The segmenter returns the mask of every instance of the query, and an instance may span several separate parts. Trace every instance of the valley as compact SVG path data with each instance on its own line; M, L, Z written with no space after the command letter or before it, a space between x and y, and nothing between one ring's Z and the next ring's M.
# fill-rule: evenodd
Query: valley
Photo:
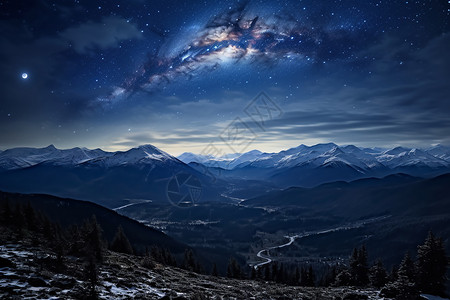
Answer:
M296 268L314 267L319 277L315 281L322 281L331 269L348 267L349 255L354 248L364 245L369 249L369 260L381 259L388 269L393 268L407 251L414 251L430 230L443 237L450 237L450 200L450 175L445 173L449 162L421 152L425 160L414 163L419 151L397 148L373 155L370 151L346 147L338 148L333 144L324 144L310 147L301 146L276 154L253 153L241 155L254 161L250 162L239 157L227 162L224 168L189 162L185 163L154 147L142 146L126 152L108 153L83 151L81 157L71 154L75 158L66 164L68 152L78 153L78 149L60 150L53 148L9 150L0 153L0 161L4 166L0 174L0 188L24 193L36 190L65 198L36 194L31 195L3 193L3 202L12 199L24 205L29 202L66 226L95 213L110 240L117 224L122 224L138 254L153 244L167 248L178 262L183 260L183 249L191 249L204 271L216 266L218 274L225 276L231 259L237 260L244 274L283 265L290 273ZM294 186L276 180L286 172ZM315 178L316 185L303 184L303 176ZM409 162L405 165L392 165L395 159ZM347 177L349 169L355 171L360 175ZM77 201L66 198L73 196L90 201ZM17 159L17 151L26 158ZM450 252L450 245L446 243L446 250ZM302 176L292 175L299 171ZM408 173L399 173L400 168ZM143 240L143 235L151 234ZM153 232L145 234L147 229Z

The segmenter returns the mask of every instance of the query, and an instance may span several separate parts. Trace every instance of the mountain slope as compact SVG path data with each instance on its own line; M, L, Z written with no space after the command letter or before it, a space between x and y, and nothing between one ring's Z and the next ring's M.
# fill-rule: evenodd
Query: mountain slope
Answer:
M13 208L18 204L26 205L30 203L34 209L44 212L53 222L56 222L65 227L78 224L84 220L88 220L93 214L102 228L105 237L111 242L119 225L121 225L126 233L132 245L141 253L148 247L152 245L158 245L161 247L166 247L175 253L182 253L188 246L177 241L163 233L157 230L153 229L138 222L94 203L65 198L60 198L48 195L40 194L20 194L0 192L0 205L3 206L6 201Z
M57 149L52 145L42 148L15 148L6 150L0 153L0 170L10 170L30 167L39 164L44 163L56 165L74 165L101 157L106 157L113 154L101 150L101 149L90 150L85 148L81 148L77 147L72 149L62 150Z
M97 279L96 288L98 299L151 299L160 300L175 299L179 300L200 299L296 299L300 296L304 299L314 299L318 297L325 300L340 299L380 299L377 290L369 288L341 287L319 287L321 288L291 286L258 280L242 280L198 274L178 268L155 264L152 269L144 265L142 257L127 255L106 250L103 263L97 265ZM17 240L11 243L2 239L3 244L0 248L0 261L8 263L7 267L0 268L0 299L25 299L29 298L48 299L62 298L69 299L88 299L91 283L86 275L86 264L82 260L74 258L66 262L66 270L62 272L56 271L47 261L57 255L44 245L35 246L25 241L17 243ZM42 258L48 258L42 264Z
M92 152L87 152L92 158L86 159L68 160L80 151L76 148L69 150L58 150L54 147L39 149L35 152L26 149L26 158L39 156L39 158L18 168L17 163L7 165L12 167L0 173L0 189L10 192L35 193L42 193L93 201L112 208L127 204L129 200L140 199L163 202L169 201L167 195L169 182L179 174L185 174L197 178L201 184L202 195L210 200L217 199L217 194L209 183L212 179L191 168L176 158L150 145L145 145L122 152L108 153L96 150ZM4 158L14 157L14 163L20 159L16 156L18 149L0 154Z
M358 180L350 182L338 182L322 185L312 188L290 188L282 191L272 192L262 196L245 201L241 204L255 206L278 206L295 205L330 213L344 217L361 217L367 214L374 215L383 214L410 215L441 214L450 211L450 173L430 179L424 179L403 175L391 175L382 179L372 178Z

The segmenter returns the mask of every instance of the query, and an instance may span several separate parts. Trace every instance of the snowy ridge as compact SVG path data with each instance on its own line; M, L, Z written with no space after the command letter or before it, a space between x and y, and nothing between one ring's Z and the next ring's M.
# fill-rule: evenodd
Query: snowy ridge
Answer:
M255 150L245 153L233 159L228 160L225 165L222 157L216 158L209 156L203 156L190 153L184 153L178 157L185 163L196 162L201 163L207 166L217 166L229 169L248 167L263 168L274 168L281 169L308 165L317 167L328 165L332 163L341 163L352 167L359 170L381 169L385 168L392 169L406 167L450 168L450 147L446 147L439 145L423 150L412 148L396 147L388 150L380 148L360 148L353 145L339 146L333 143L310 146L303 145L276 153L263 153Z
M126 151L106 152L100 149L91 150L86 148L75 148L63 150L57 149L53 145L43 148L14 148L0 152L0 170L10 170L26 168L41 164L46 164L58 166L95 165L105 167L109 167L129 165L178 162L182 161L187 164L191 162L197 162L209 167L215 167L227 169L237 169L247 167L285 169L300 166L308 166L315 167L335 165L347 165L359 171L376 169L417 168L426 168L437 169L450 168L450 147L438 145L424 150L413 148L396 147L386 150L379 148L360 148L353 145L339 146L332 143L309 146L303 145L276 153L265 153L255 150L240 154L225 155L217 158L211 155L199 155L191 153L184 153L177 158L151 145L143 145Z
M7 170L21 169L34 166L40 164L46 164L56 166L75 166L80 164L87 165L100 165L106 167L125 165L142 164L151 164L155 162L178 161L177 159L163 151L151 145L145 145L125 151L113 152L106 152L100 149L91 150L86 148L75 148L63 150L58 149L51 145L44 148L15 148L4 151L0 153L0 169Z

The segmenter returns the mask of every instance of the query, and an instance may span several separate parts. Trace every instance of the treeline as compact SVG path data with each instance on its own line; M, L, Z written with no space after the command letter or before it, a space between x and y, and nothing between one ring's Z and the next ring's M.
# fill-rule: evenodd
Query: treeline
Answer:
M43 213L34 209L29 201L26 205L17 203L13 209L10 205L8 200L2 203L0 218L0 223L4 226L8 227L13 230L17 239L27 238L31 239L32 243L37 245L43 242L50 248L60 257L67 255L73 255L77 257L102 261L104 252L108 248L113 251L133 254L133 249L121 226L118 227L114 239L109 243L103 236L103 231L94 215L88 220L84 220L81 224L73 225L67 228L63 228L57 223L53 222Z
M276 261L256 269L252 268L249 276L243 273L239 265L232 259L229 264L227 275L233 278L246 278L276 282L296 286L349 286L372 287L381 289L381 296L390 298L410 300L419 299L419 293L422 293L445 296L446 272L448 261L442 239L434 236L431 231L424 243L418 246L415 260L411 257L410 253L406 253L399 266L393 267L389 273L385 268L382 261L378 259L370 266L368 260L368 252L365 246L353 250L349 258L348 266L335 265L330 267L318 277L312 265L296 266L281 264Z
M397 268L394 266L390 272L387 272L381 260L377 260L371 267L368 263L368 256L367 251L363 245L360 249L354 249L350 258L348 266L339 270L335 270L336 277L334 281L335 286L349 285L358 286L370 286L381 289L380 295L384 297L399 299L419 299L419 293L445 296L446 273L448 262L442 238L437 237L430 231L424 243L417 247L417 253L414 260L409 252L407 252Z
M17 201L12 207L9 201L5 199L0 206L0 224L9 228L14 232L17 239L29 238L37 245L43 242L61 258L61 267L63 264L63 257L69 255L80 257L89 260L93 258L96 263L102 262L104 252L108 249L112 251L127 254L134 254L143 257L144 264L148 267L154 267L156 263L182 268L191 271L204 274L209 274L214 270L209 271L198 259L196 253L191 249L185 249L184 256L176 258L168 248L160 246L156 244L148 245L143 253L136 251L133 245L130 241L121 225L118 225L114 237L109 242L104 236L103 231L94 214L89 220L80 221L80 224L63 228L57 223L52 221L43 213L34 209L29 201L24 205ZM212 264L213 269L215 269L214 273L220 273L225 274L225 272L218 272L216 264Z

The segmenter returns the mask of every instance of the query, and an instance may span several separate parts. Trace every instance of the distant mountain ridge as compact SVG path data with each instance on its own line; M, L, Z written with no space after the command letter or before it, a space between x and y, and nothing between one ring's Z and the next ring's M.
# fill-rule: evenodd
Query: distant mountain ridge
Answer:
M204 156L187 153L181 155L177 158L151 145L143 145L126 151L108 152L98 149L75 148L63 150L57 149L53 145L43 148L14 148L0 152L0 189L10 192L31 193L42 193L93 201L112 208L128 204L129 199L141 199L167 203L169 188L173 196L173 184L179 184L172 180L179 174L196 177L201 186L201 201L214 201L241 198L262 194L270 190L293 186L310 187L326 183L340 181L351 181L364 178L375 177L379 178L398 173L419 177L431 177L450 172L450 148L443 146L436 146L426 149L416 149L397 147L392 149L370 148L360 148L353 145L339 146L333 143L328 143L311 146L302 145L276 153L266 153L254 150L241 154L231 154L216 158L210 155Z
M77 148L61 150L51 145L44 148L15 148L6 150L0 153L0 189L10 192L31 193L41 193L92 201L112 208L128 204L127 199L140 199L156 201L167 201L167 183L178 174L183 174L196 177L203 185L203 194L210 195L213 200L215 195L208 187L208 177L195 170L171 155L151 145L143 145L126 151L108 152L99 149L91 150L84 148Z
M266 180L284 187L297 186L312 187L323 183L343 180L350 181L362 178L387 176L391 174L404 173L412 176L431 177L450 172L450 148L440 145L425 149L397 147L391 149L373 148L360 148L353 145L339 146L333 143L327 143L310 146L302 145L276 153L248 152L233 159L214 158L210 156L206 160L191 153L179 156L180 160L191 165L196 162L202 164L219 174L223 174L231 178L242 178L256 180Z
M230 154L217 157L186 152L176 157L165 152L152 145L142 145L125 151L109 152L98 149L90 149L77 147L70 149L57 149L53 144L43 148L32 148L24 147L7 149L0 152L0 169L9 170L29 167L43 163L58 165L103 164L108 167L141 163L147 163L153 160L166 161L180 161L186 164L193 162L200 163L208 167L217 167L228 169L241 168L247 166L267 168L281 168L292 167L307 163L311 163L323 165L333 161L340 161L363 169L383 166L393 168L400 166L421 165L432 167L450 167L450 147L438 145L425 149L397 147L391 149L373 148L360 148L353 145L339 146L333 143L327 143L310 146L302 145L275 153L267 153L256 150L243 153Z
M277 168L290 167L310 161L321 161L322 164L337 160L356 166L367 168L383 165L396 167L402 165L423 163L430 166L445 167L450 166L450 147L439 145L425 149L398 147L390 149L376 148L361 148L353 145L339 146L333 143L327 143L310 146L302 145L275 153L265 153L258 150L254 150L240 154L235 154L233 158L229 158L200 155L186 152L177 157L187 164L193 162L201 163L207 166L220 167L227 169L239 168L250 165L256 167L275 167Z
M115 166L136 164L140 163L147 164L155 160L162 161L173 161L178 162L178 159L151 145L143 145L126 151L108 152L98 149L91 150L86 148L75 148L62 150L55 148L52 144L44 148L13 148L0 152L0 169L7 170L11 170L25 168L44 163L52 165L70 165L91 164L102 165L106 167L111 167Z

